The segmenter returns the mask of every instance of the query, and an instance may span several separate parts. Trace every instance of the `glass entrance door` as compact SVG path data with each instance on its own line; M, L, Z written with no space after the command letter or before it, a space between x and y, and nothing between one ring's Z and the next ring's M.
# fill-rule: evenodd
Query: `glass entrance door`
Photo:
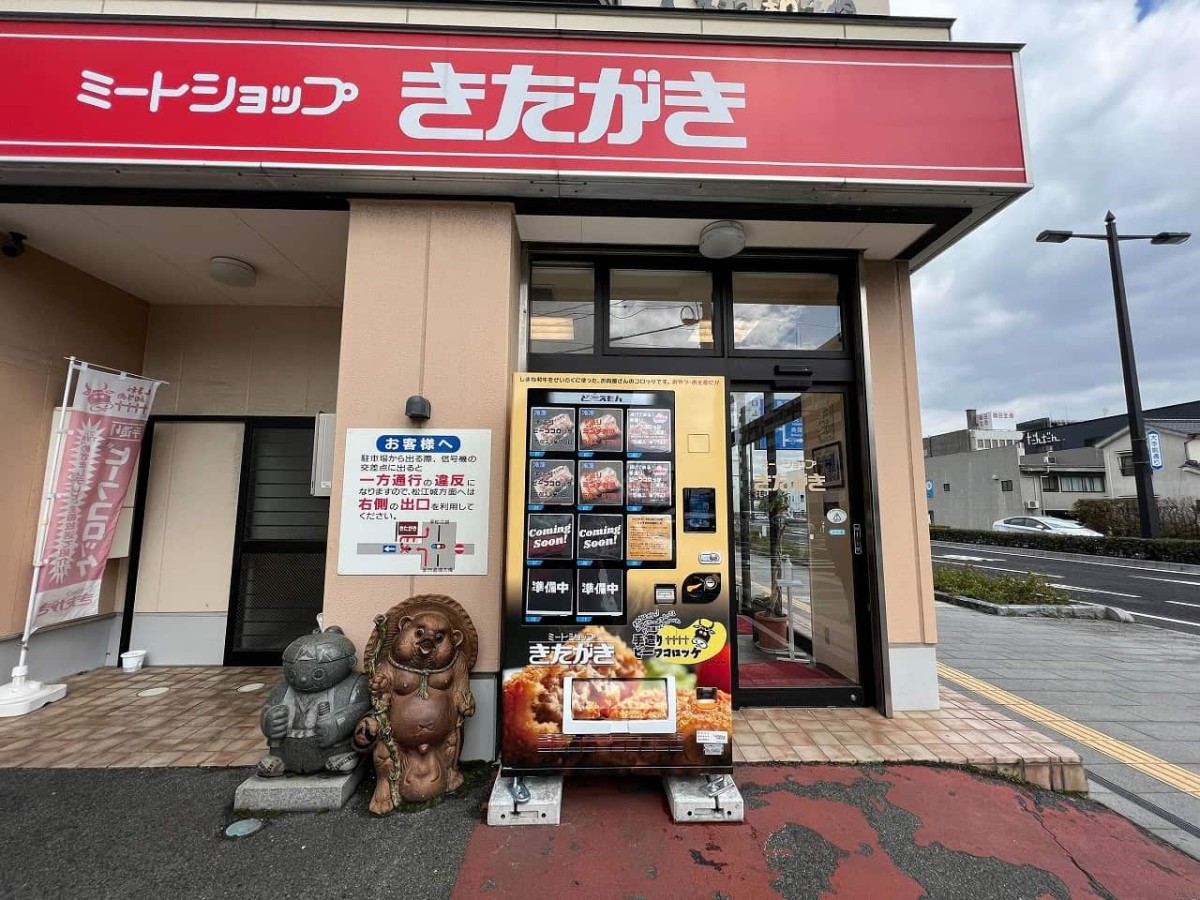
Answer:
M802 393L739 389L736 384L730 394L731 499L737 634L735 684L739 705L819 705L863 702L862 679L870 675L860 671L859 622L855 585L856 553L861 554L861 520L854 506L848 440L846 395L840 391L811 390Z

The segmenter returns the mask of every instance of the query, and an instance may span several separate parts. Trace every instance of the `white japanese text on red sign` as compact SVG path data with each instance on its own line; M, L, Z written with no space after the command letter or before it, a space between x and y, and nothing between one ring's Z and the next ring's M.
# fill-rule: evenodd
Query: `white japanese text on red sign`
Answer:
M745 135L719 133L723 126L735 125L733 111L747 107L745 83L718 81L711 72L693 69L685 79L665 79L657 69L603 67L593 81L569 75L537 74L533 65L513 64L504 73L457 71L453 62L433 62L427 71L403 71L400 98L412 101L398 114L399 131L413 140L504 142L520 133L537 143L630 145L640 142L647 126L661 122L662 133L678 147L744 149L748 144ZM158 113L167 102L190 95L187 111L200 114L283 115L329 116L359 97L359 85L333 76L306 76L297 84L241 84L236 76L209 72L169 77L161 70L154 71L146 83L127 85L106 74L84 68L77 102L108 111L119 97L146 98L148 112ZM545 121L550 113L589 104L586 124L580 131L554 127ZM501 98L497 115L484 117L478 106L497 95Z

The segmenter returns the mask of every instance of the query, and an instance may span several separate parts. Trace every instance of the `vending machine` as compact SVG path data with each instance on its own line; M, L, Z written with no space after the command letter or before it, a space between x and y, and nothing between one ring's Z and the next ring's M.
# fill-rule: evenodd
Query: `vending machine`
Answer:
M514 380L509 476L502 688L501 757L504 775L544 774L583 770L632 770L679 774L724 773L732 769L732 730L725 387L721 377L517 374Z

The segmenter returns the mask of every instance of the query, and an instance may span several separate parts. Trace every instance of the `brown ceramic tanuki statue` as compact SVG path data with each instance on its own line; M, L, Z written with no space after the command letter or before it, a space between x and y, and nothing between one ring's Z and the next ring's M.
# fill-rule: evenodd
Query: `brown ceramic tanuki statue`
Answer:
M428 800L458 788L463 782L458 766L463 720L476 712L468 677L478 655L478 635L467 612L449 596L420 594L397 605L375 620L375 629L365 648L364 664L372 700L372 711L359 721L353 743L362 752L372 751L377 783L369 808L376 814L390 813L399 801L416 802Z

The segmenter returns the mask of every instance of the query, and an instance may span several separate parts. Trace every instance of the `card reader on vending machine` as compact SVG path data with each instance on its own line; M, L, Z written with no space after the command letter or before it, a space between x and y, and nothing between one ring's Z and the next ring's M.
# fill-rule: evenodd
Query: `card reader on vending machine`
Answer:
M722 580L720 573L708 572L696 572L688 575L683 581L682 602L687 603L710 603L715 601L720 594Z

